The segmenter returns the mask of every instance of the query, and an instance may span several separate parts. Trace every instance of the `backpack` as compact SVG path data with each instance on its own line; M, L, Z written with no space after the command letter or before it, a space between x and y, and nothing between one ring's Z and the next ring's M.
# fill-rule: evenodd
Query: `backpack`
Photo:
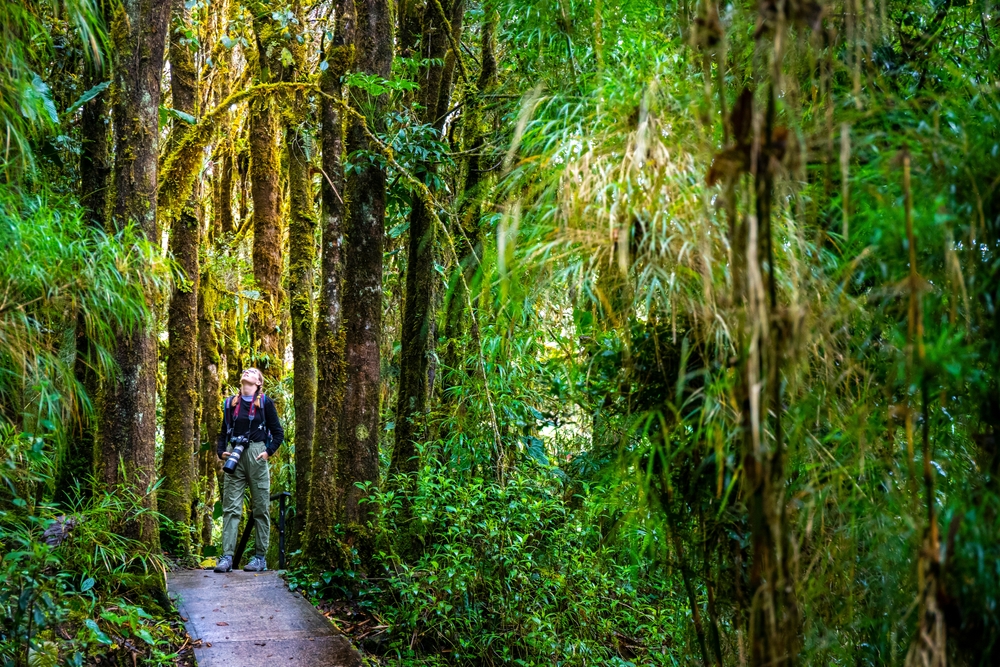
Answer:
M239 416L239 411L241 404L240 397L238 394L225 399L223 409L224 425L228 440L232 435L232 430L235 424L235 419ZM252 422L256 409L263 410L266 397L264 393L260 393L251 404L249 416ZM272 442L272 436L270 430L266 428L266 421L262 426L266 432L265 443L265 447L269 448Z

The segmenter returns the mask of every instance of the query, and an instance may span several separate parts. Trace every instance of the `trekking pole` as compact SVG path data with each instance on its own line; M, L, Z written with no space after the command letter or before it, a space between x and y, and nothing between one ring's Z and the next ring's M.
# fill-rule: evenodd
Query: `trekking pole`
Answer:
M254 521L252 509L248 512L244 509L247 516L247 521L233 557L233 569L237 569L239 565L249 540L249 538L254 526Z
M284 491L271 495L270 500L273 501L277 499L279 502L279 569L285 569L285 543L284 539L285 527L285 507L286 499L292 495L288 492Z

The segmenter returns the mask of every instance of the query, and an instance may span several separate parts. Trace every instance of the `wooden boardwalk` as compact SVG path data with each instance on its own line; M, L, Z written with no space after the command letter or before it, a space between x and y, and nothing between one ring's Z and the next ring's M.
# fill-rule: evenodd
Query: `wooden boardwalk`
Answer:
M167 573L168 591L178 608L193 642L198 667L262 667L267 666L362 667L361 657L349 642L335 631L331 623L307 600L289 590L275 572L251 573L236 571L219 575L209 570L188 570Z

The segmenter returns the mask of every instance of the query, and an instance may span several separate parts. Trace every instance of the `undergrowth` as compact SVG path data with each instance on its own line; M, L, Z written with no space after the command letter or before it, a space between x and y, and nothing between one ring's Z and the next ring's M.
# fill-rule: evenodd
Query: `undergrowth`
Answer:
M45 667L59 665L176 665L179 655L174 649L183 643L184 632L161 588L166 562L143 543L121 537L114 531L121 519L150 511L127 487L108 489L72 504L69 510L44 502L41 492L48 483L54 466L46 440L19 432L8 424L0 427L0 643L0 660L5 667Z
M395 556L393 545L398 534L401 503L396 493L371 490L378 543L377 565L366 579L356 571L314 572L303 566L288 573L289 585L314 599L351 597L364 613L372 614L384 631L361 641L361 645L388 663L422 665L448 664L523 665L592 665L675 664L689 622L669 563L640 557L646 535L642 530L617 530L615 518L600 500L617 490L574 484L556 469L529 465L514 470L504 484L477 477L459 481L447 468L429 464L422 472L414 502L415 520L422 525L423 547L416 561L405 563Z

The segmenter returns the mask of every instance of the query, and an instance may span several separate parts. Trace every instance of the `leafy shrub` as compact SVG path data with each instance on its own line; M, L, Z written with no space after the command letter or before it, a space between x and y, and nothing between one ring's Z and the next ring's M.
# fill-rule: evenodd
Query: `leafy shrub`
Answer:
M178 643L178 631L165 620L170 604L157 593L156 580L161 580L165 564L161 556L149 552L145 544L119 536L114 530L121 518L149 511L127 487L106 490L73 507L69 517L53 505L32 502L23 489L46 479L52 466L42 439L23 434L6 425L0 427L0 450L5 458L0 463L0 566L0 661L5 666L83 665L96 656L106 656L126 664L172 665L177 655L169 649Z
M389 640L382 648L402 661L429 664L442 657L465 664L673 664L673 648L686 620L682 601L673 594L675 583L659 563L633 555L643 551L641 531L605 534L613 523L596 501L609 490L588 488L580 498L568 493L563 476L546 467L528 465L514 469L504 485L479 478L463 478L445 468L429 465L423 469L413 501L414 519L424 526L424 549L416 561L404 564L392 553L402 506L396 492L370 490L383 575L361 582L356 573L328 572L315 576L302 569L291 574L292 587L310 588L314 596L339 595L360 589L360 606L378 609L380 620L389 626Z

